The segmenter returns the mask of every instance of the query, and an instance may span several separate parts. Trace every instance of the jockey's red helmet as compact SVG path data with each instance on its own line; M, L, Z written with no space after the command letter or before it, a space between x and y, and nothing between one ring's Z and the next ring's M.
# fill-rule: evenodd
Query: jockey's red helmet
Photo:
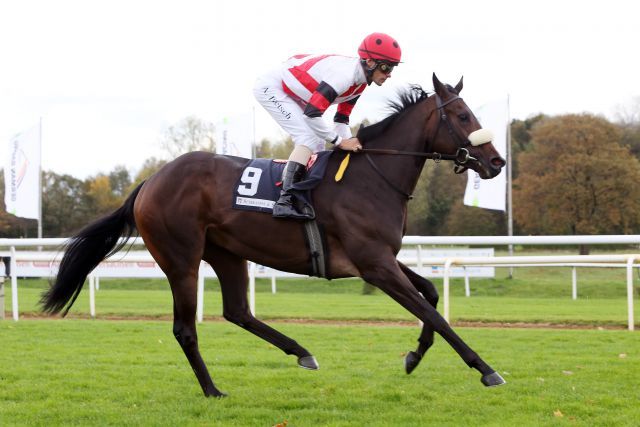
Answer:
M361 59L371 59L389 62L395 65L401 62L401 49L397 41L387 34L381 33L372 33L363 40L359 47L358 52Z

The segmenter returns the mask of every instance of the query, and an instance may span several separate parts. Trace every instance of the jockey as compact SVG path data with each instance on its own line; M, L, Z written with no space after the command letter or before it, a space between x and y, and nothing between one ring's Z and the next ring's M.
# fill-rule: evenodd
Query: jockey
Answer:
M361 93L373 82L380 87L390 76L394 67L401 62L401 48L393 38L383 33L372 33L363 40L358 49L359 58L336 55L295 55L277 68L259 77L254 88L254 94L257 100L291 137L295 145L283 172L281 194L273 209L273 216L281 218L312 219L316 216L311 207L303 212L296 210L294 196L290 191L293 185L304 177L306 165L313 153L323 150L327 141L346 151L357 151L362 148L358 139L352 136L349 124L349 116ZM330 127L322 117L329 106L337 103L337 112L334 117L334 128Z

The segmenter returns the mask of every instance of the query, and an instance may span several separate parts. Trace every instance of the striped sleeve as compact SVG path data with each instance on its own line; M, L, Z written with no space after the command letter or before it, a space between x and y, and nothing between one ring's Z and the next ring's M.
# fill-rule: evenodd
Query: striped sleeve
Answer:
M304 114L309 117L320 117L334 101L338 95L334 88L330 85L323 81L318 85L316 89L312 94L304 111Z
M359 98L359 96L342 103L338 104L337 111L334 117L334 122L346 124L349 124L350 115L356 103Z

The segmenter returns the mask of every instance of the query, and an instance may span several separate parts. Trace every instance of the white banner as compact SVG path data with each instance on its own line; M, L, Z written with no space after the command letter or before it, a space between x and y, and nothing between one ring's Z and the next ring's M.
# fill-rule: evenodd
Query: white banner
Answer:
M38 125L14 136L10 141L4 167L5 189L5 203L7 212L18 217L40 219L40 178L41 136L40 126Z
M464 205L506 211L506 168L503 168L502 172L495 178L488 180L482 180L475 171L468 170L468 180L464 197ZM506 144L507 130L509 115L508 99L504 98L484 105L473 111L483 127L492 131L494 138L492 142L495 147L502 157L506 159L507 150Z
M476 248L472 249L466 248L447 249L443 248L423 248L418 252L418 248L403 248L398 252L397 259L410 267L415 272L425 277L444 277L444 266L421 263L421 259L434 258L482 257L494 257L494 248ZM449 271L449 277L495 277L495 267L489 266L459 266L453 265Z
M216 123L216 154L230 155L248 158L253 158L253 115L250 113L231 115Z

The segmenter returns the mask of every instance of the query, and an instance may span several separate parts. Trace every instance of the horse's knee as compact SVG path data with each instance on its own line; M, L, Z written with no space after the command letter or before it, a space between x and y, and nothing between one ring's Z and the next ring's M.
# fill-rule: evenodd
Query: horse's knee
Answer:
M437 304L439 300L439 296L437 292L433 291L433 292L427 289L420 289L418 290L425 300L427 300L433 307Z
M242 310L228 310L224 309L223 312L223 317L228 321L242 327L250 321L254 317L248 311Z
M175 325L173 329L174 336L182 348L183 347L189 347L195 345L197 346L197 336L195 332L183 327Z
M425 299L434 307L436 307L439 300L439 295L435 286L432 282L425 278L422 278L423 282L419 290L422 294Z
M438 301L439 303L439 296L437 292L435 292L427 297L426 296L427 301L434 307L437 307Z

